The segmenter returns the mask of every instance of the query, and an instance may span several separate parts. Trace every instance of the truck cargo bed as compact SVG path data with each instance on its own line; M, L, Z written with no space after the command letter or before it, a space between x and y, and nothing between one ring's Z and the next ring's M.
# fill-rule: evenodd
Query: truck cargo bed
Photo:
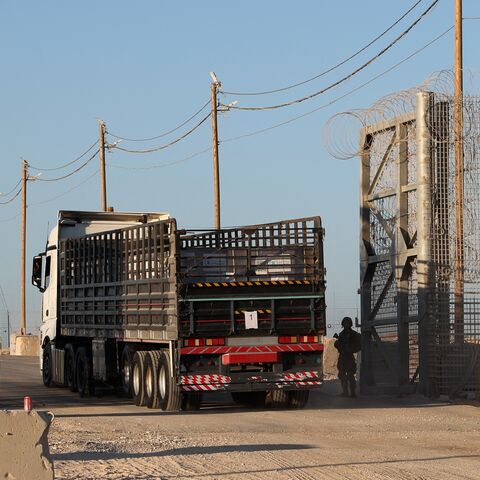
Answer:
M63 239L59 245L59 273L60 283L59 318L62 335L75 336L154 340L173 340L183 337L200 336L252 336L322 333L325 327L323 247L323 231L319 216L265 224L203 232L178 231L174 218L71 239ZM256 312L257 328L246 329L247 312Z

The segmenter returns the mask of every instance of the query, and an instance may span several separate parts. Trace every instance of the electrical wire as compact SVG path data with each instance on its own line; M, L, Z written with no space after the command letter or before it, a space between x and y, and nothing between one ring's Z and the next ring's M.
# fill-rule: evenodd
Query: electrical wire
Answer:
M83 185L93 178L98 175L99 169L97 169L93 174L89 176L81 182L60 194L57 195L49 199L29 204L28 203L28 207L37 206L45 204L55 200L64 196Z
M35 180L38 181L48 182L59 181L67 178L75 174L81 170L93 160L96 156L99 153L100 149L97 149L95 153L85 162L81 165L71 172L60 177L52 178L45 178L35 177Z
M174 161L166 163L154 165L137 167L130 167L122 165L116 165L108 163L108 167L127 170L145 170L158 169L182 163L209 151L211 151L211 146L210 146L202 150L196 152L184 158Z
M453 25L446 30L418 49L392 66L362 84L329 102L307 112L287 120L262 129L222 140L218 143L226 143L257 135L275 129L293 122L310 115L335 103L367 86L390 72L417 55L439 40L452 30ZM187 156L182 159L162 164L147 166L133 167L108 163L109 168L114 168L128 170L145 170L158 169L187 161L211 150L211 146Z
M14 201L20 194L22 190L21 188L19 189L18 189L14 196L10 199L9 200L4 202L0 202L0 205L5 205L10 203Z
M0 219L0 223L5 223L13 220L21 216L21 212L13 216L8 218Z
M304 97L287 102L275 105L255 107L243 107L231 105L227 106L231 109L249 111L257 111L272 110L286 107L301 103L316 97L334 88L348 80L363 70L383 55L404 37L435 7L439 0L434 0L426 10L406 29L378 53L353 71L335 82L322 89Z
M149 149L139 150L134 150L121 147L117 145L113 145L108 148L115 149L129 153L139 154L150 153L165 149L170 147L174 145L187 137L191 134L197 129L212 115L210 111L203 119L188 131L181 136L170 142L161 146Z
M150 141L164 137L178 130L187 124L196 117L209 105L211 100L209 99L203 106L186 120L182 123L176 127L168 131L153 137L138 139L124 137L114 134L107 130L107 134L117 139L125 141L138 142L143 142Z
M8 196L13 193L20 184L21 184L22 180L23 179L19 179L17 183L15 185L9 192L5 193L0 193L0 197L3 197Z
M221 92L227 95L242 96L255 96L266 95L285 91L304 85L324 76L329 73L337 69L356 57L378 41L397 25L424 0L419 0L385 30L368 43L351 55L335 65L308 79L288 86L267 91L251 92L230 92L223 91Z
M418 49L392 66L373 77L369 80L340 96L327 103L321 105L312 110L284 121L262 129L246 133L238 136L232 137L219 141L221 144L238 140L249 137L255 136L291 123L308 116L320 110L328 107L349 96L367 86L390 72L417 55L439 40L452 30L455 27L451 26L446 30Z
M79 156L73 160L57 167L49 168L42 168L33 166L29 164L29 168L39 171L54 171L63 169L75 163L81 159L91 151L99 142L99 140L95 140L97 141L92 145L83 153Z

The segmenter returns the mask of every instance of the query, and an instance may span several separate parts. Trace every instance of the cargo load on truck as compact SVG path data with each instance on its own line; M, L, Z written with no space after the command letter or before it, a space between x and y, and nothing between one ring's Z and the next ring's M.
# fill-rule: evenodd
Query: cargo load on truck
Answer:
M58 224L50 236L46 251L34 259L33 283L43 291L42 334L42 373L45 384L63 384L85 396L91 394L96 383L120 384L125 395L131 395L136 404L166 410L199 408L203 394L214 391L229 391L235 401L248 404L301 407L305 405L309 391L322 383L322 339L325 332L325 273L323 261L323 230L319 216L264 224L205 231L182 230L168 214L134 214L64 211L59 213Z

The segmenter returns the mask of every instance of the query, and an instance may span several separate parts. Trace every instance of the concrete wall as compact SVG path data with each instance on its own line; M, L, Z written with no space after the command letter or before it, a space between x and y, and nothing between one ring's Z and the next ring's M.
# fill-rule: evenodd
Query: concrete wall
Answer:
M32 411L28 413L20 410L14 411L0 410L0 478L15 480L50 480L54 478L53 463L49 457L49 450L47 437L52 417L46 412Z
M35 335L21 335L17 333L11 335L10 352L11 355L32 356L39 356L40 347L39 344L39 337Z

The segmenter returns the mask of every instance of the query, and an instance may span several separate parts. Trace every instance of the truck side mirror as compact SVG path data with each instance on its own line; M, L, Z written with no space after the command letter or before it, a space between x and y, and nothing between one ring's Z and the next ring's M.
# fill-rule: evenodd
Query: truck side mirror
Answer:
M42 266L43 258L44 254L39 254L41 255L38 255L33 258L32 275L32 284L38 288L42 293L44 290L42 287Z

